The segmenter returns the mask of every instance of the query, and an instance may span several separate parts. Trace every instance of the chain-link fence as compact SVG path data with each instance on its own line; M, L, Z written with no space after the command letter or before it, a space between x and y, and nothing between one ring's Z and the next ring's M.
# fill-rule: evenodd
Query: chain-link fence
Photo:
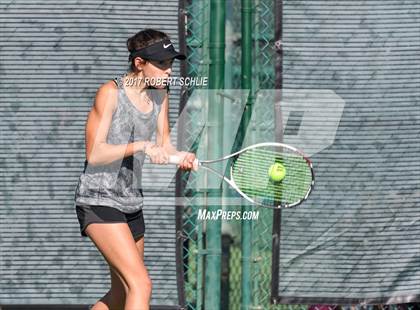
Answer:
M190 191L185 193L187 197L184 215L184 233L187 239L184 245L185 280L186 298L188 309L203 309L203 287L204 271L203 243L204 239L201 222L197 221L197 207L194 200L201 200L203 193ZM260 209L259 221L253 222L252 231L252 276L253 281L252 290L252 309L290 309L307 308L298 306L270 306L271 262L271 250L273 211L265 209ZM255 1L253 9L254 13L253 56L255 60L253 85L255 94L260 89L274 89L273 38L274 12L273 8L274 2L270 0ZM208 42L209 16L210 5L209 1L188 1L185 7L187 15L186 23L188 60L188 76L205 76L208 72L208 50L206 46ZM241 0L235 0L227 2L227 33L226 37L228 50L226 54L226 87L240 89L241 71L240 65L241 43L240 37L241 29L241 11L234 9L240 7ZM241 222L233 223L230 231L236 232L231 237L232 243L229 249L228 274L229 291L228 300L229 309L235 310L241 308L241 241L240 228ZM260 115L267 114L257 118L268 120L261 126L254 126L256 136L263 137L274 131L273 105L266 105L254 110ZM185 128L187 145L194 141L188 141L188 137L195 138L200 129L195 120L203 118L198 110L189 110L187 115ZM193 175L184 174L184 182L189 178L189 186L194 187L196 180ZM230 207L230 210L240 211L240 207Z
M275 88L275 50L274 46L275 16L275 0L255 0L252 7L253 17L253 77L251 93L257 101L251 121L252 135L256 141L272 141L275 129L274 106L270 104L261 104L266 98L259 96L261 90ZM252 296L250 309L294 309L309 309L313 310L340 309L346 310L355 309L380 310L415 309L419 307L413 304L385 306L363 306L295 305L271 305L272 255L273 211L259 207L259 217L257 221L252 221L252 249L251 262ZM197 220L197 205L201 203L203 192L192 190L183 190L186 197L184 216L184 260L186 303L189 309L203 309L204 275L205 271L204 260L204 247L203 223ZM184 2L186 15L185 26L187 37L186 44L188 56L187 62L188 66L187 75L192 76L207 76L209 61L208 46L210 26L210 0L190 0ZM241 278L242 274L241 237L240 221L223 223L222 233L226 240L224 250L225 267L222 261L222 310L241 310ZM226 67L225 82L226 88L241 89L241 17L241 0L233 0L226 3ZM190 109L186 115L184 132L186 143L194 149L194 142L201 129L197 121L204 118L200 109ZM185 184L188 178L189 187L194 188L196 180L194 175L184 174L182 180ZM229 210L240 211L240 206L230 206ZM228 293L226 298L223 294L225 289ZM225 192L229 195L229 189L225 187ZM264 122L255 122L263 118Z
M188 190L185 185L188 183L188 189L196 187L197 183L197 177L193 174L183 173L178 185L181 187L180 192L185 198L184 203L183 228L184 240L183 253L186 305L187 309L202 309L203 301L203 281L204 277L203 258L202 252L204 239L201 221L197 221L197 215L198 209L195 205L201 193L196 191ZM186 75L192 77L199 77L208 76L208 40L209 16L210 10L208 1L194 1L182 1L182 5L185 18L183 22L185 27L186 35L186 51L188 57L186 61ZM189 109L184 112L183 125L182 140L184 144L181 148L195 150L194 141L200 130L196 121L198 119L202 119L202 111L199 109ZM185 100L191 94L195 87L189 87L183 90L186 92Z

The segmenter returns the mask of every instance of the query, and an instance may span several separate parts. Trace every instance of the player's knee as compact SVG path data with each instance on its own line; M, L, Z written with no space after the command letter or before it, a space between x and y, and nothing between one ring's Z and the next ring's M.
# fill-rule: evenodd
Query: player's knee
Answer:
M147 276L145 280L145 288L148 289L146 290L150 292L152 291L152 287L153 285L151 280L149 276Z
M142 293L147 292L151 292L152 288L152 282L149 276L135 276L127 281L128 287L128 291L131 292L140 292Z
M152 282L149 276L148 276L144 278L142 282L142 286L146 292L150 293L152 290Z

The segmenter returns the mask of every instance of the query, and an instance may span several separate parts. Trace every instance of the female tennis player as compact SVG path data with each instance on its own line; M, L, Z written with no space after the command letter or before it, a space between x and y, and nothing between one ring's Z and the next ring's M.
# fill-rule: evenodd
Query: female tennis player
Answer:
M167 164L169 155L181 156L184 160L178 165L181 169L190 170L196 157L193 153L177 151L171 144L169 136L168 95L169 88L163 83L151 83L170 77L173 59L185 59L185 55L181 54L175 50L169 38L165 33L151 29L146 29L127 39L130 67L125 74L105 83L98 89L93 107L88 116L86 126L86 157L84 170L81 174L75 192L75 204L81 235L90 238L101 253L109 265L111 276L111 288L91 309L96 310L115 309L136 310L149 309L152 286L144 261L144 238L145 228L142 210L143 206L143 195L141 187L141 169L146 155L152 163ZM150 141L156 132L156 142Z

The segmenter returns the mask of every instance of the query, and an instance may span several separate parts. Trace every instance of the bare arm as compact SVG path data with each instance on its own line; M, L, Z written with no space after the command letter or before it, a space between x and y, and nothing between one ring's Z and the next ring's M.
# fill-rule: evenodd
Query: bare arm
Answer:
M176 154L177 152L176 148L172 145L170 140L169 119L169 106L168 93L163 100L161 110L158 117L157 124L156 144L163 147L168 154Z
M179 165L180 168L187 170L193 168L193 163L195 159L195 154L186 152L178 151L176 149L171 143L170 139L169 120L169 104L168 95L166 95L163 101L161 110L158 117L157 129L156 140L157 145L162 146L168 155L172 155L170 154L175 154L184 159Z
M111 124L113 111L115 110L118 96L118 90L114 83L110 81L101 86L97 91L94 105L88 116L85 133L86 145L86 158L90 165L105 165L117 160L121 160L126 157L134 154L139 151L144 150L145 144L151 143L147 141L136 141L132 143L116 145L106 143L107 135Z

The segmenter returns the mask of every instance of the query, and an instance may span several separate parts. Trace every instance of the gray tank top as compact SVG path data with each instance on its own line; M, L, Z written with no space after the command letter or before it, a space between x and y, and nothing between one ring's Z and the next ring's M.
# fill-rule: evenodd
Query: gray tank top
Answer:
M142 169L145 158L144 152L138 152L135 154L105 165L89 165L86 159L84 169L79 178L75 191L75 205L93 205L113 207L125 213L133 213L143 208L143 194L141 185ZM124 74L114 79L118 87L118 101L112 117L112 121L108 132L107 139L107 144L125 144L140 140L150 141L156 129L158 115L160 111L162 102L167 90L150 89L146 90L153 103L153 110L148 113L141 112L130 100L127 95L123 86L123 82Z

